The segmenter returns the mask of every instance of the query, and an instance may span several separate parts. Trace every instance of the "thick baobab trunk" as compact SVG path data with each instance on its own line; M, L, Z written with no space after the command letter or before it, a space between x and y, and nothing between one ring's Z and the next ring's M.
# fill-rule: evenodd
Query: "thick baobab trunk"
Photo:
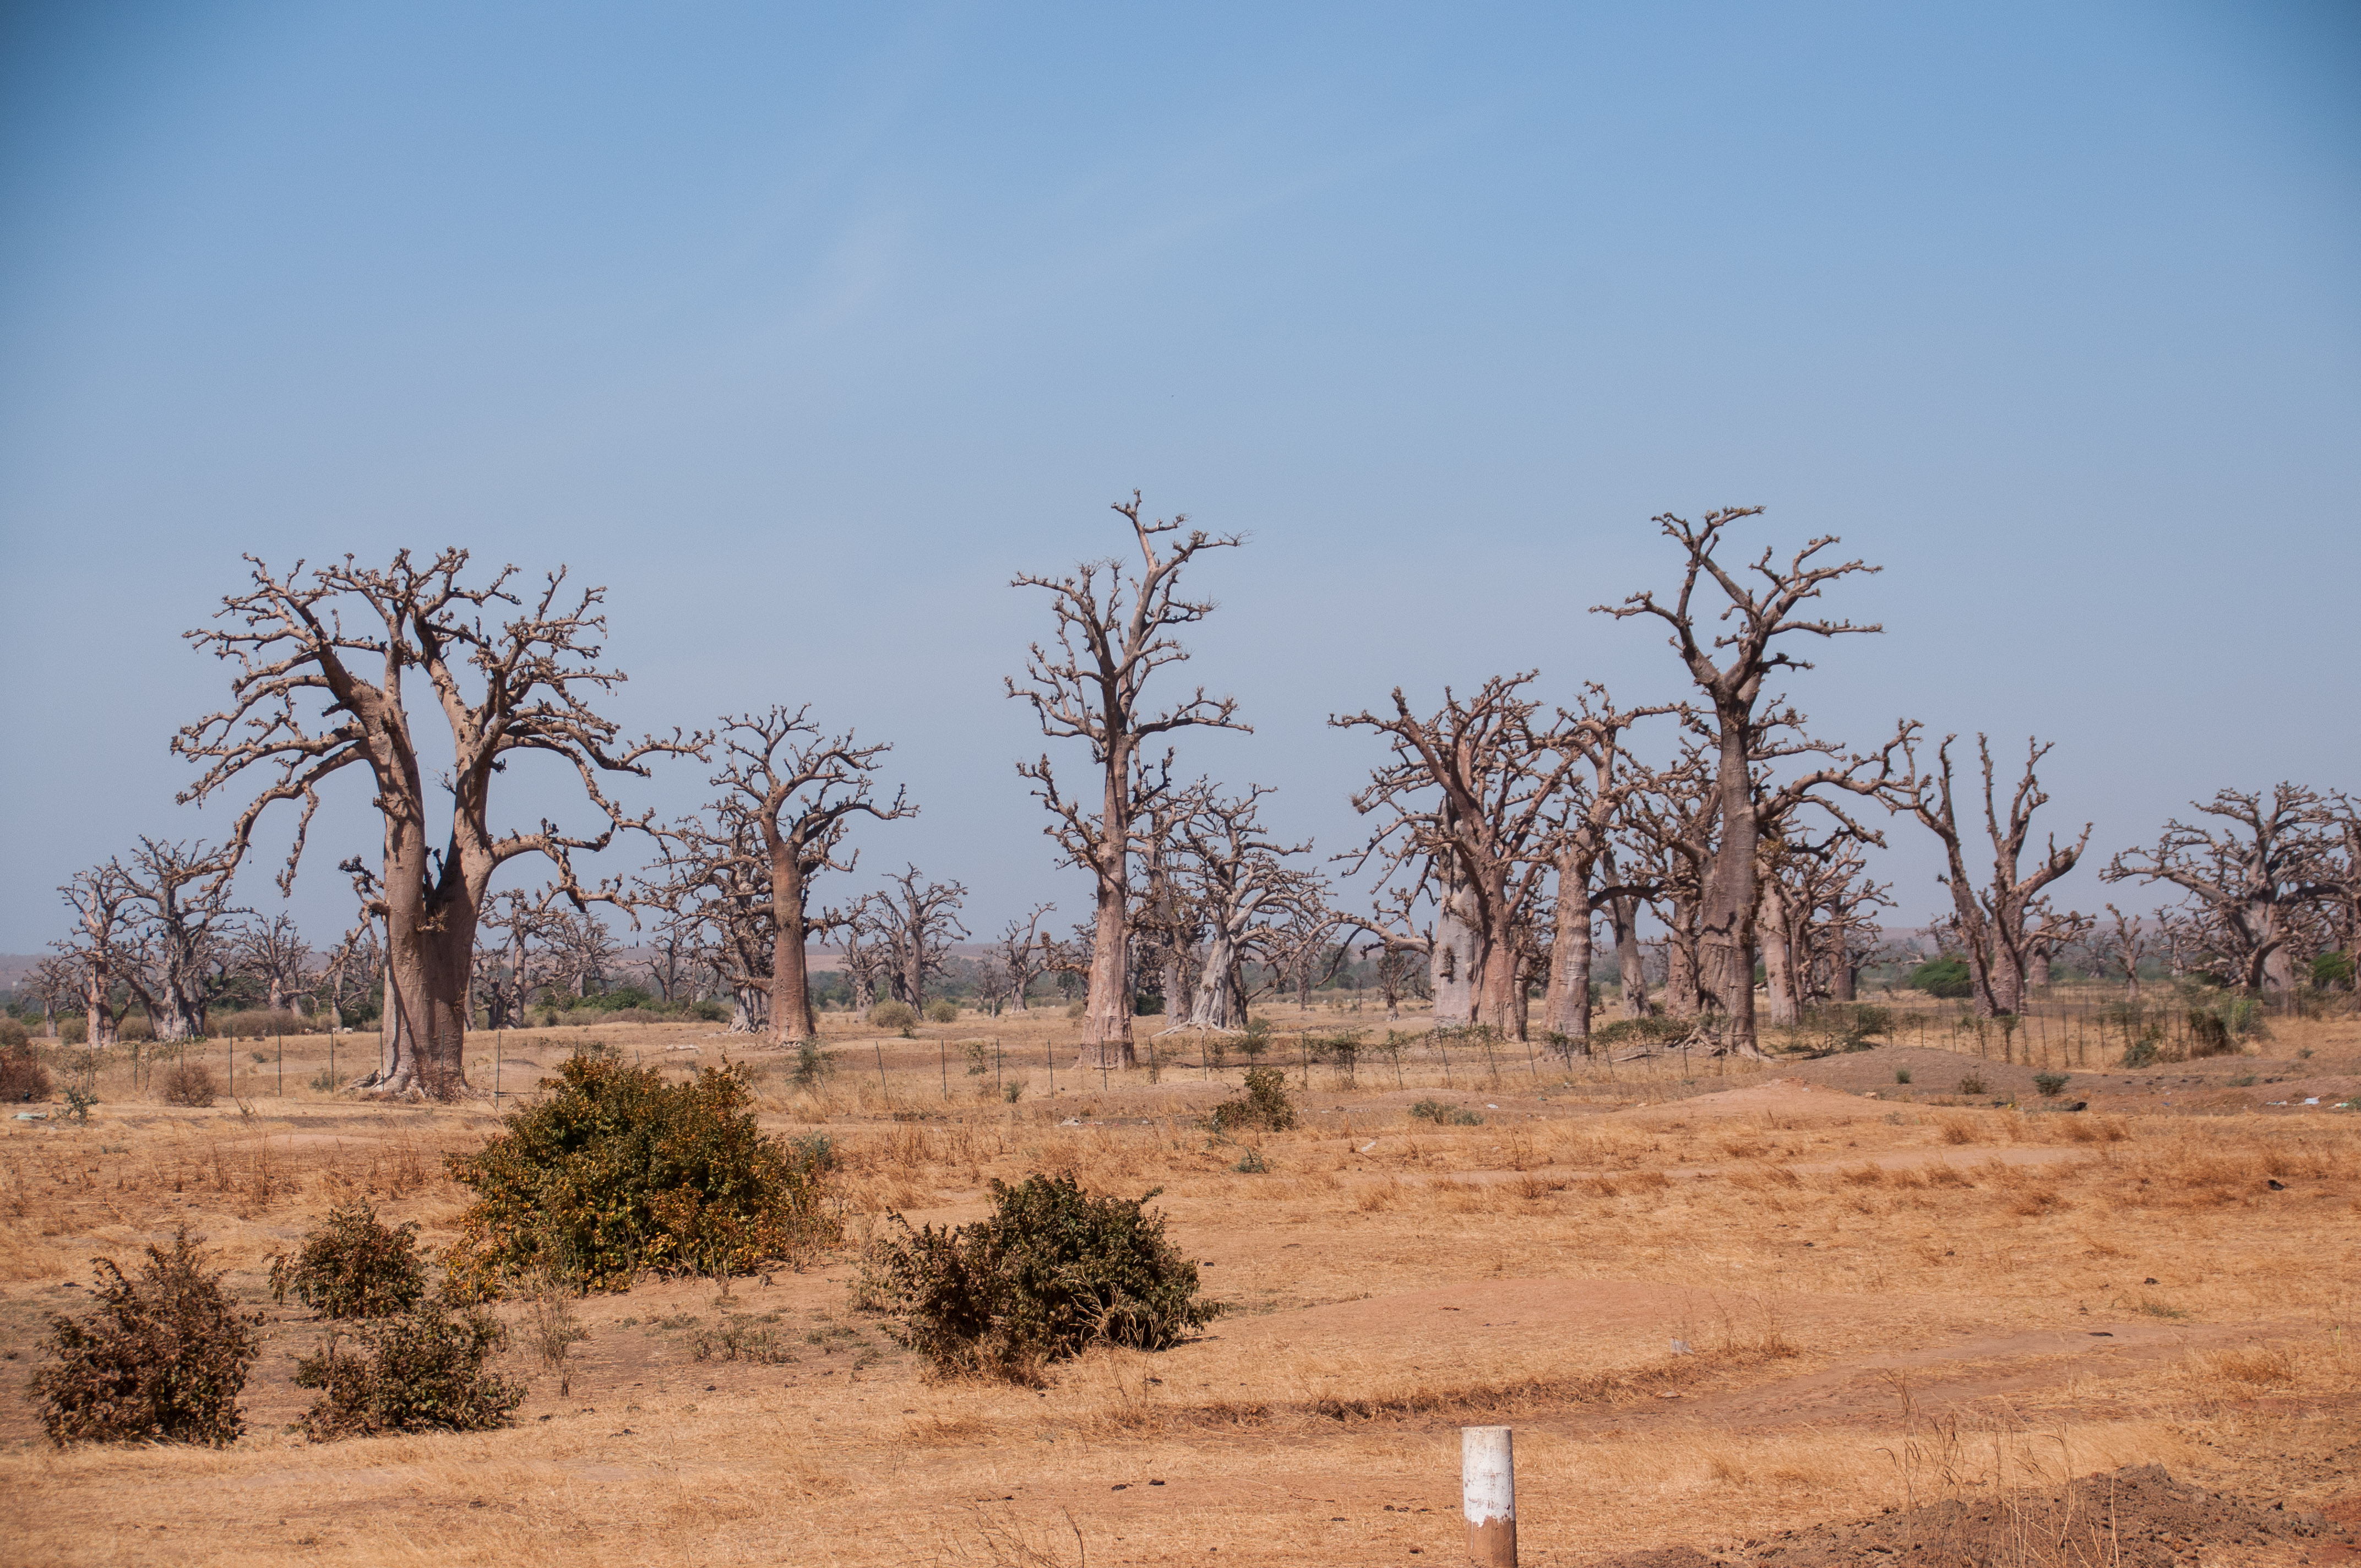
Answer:
M389 817L383 882L387 941L380 1066L350 1086L379 1096L451 1101L474 1094L463 1072L465 1040L468 1021L467 997L479 901L462 870L456 845L445 855L441 877L429 894L423 834L415 824Z
M1701 981L1721 1005L1722 1048L1741 1056L1757 1057L1754 1001L1755 930L1758 836L1749 752L1752 717L1743 707L1733 707L1720 714L1720 742L1717 786L1720 798L1721 837L1707 870L1698 933Z
M807 928L800 845L783 842L769 846L774 939L768 1019L774 1044L784 1047L811 1038L818 1033L807 975Z
M1589 889L1591 865L1586 861L1569 856L1559 861L1550 975L1543 1010L1543 1029L1565 1036L1576 1049L1587 1054L1590 1025L1593 939Z
M1246 1017L1237 974L1237 949L1235 939L1223 922L1216 919L1210 936L1204 965L1187 1020L1189 1028L1232 1032L1245 1029Z
M1462 888L1447 888L1437 910L1431 962L1434 1022L1440 1027L1464 1027L1475 1022L1476 985L1479 965L1477 934L1469 916L1474 898Z
M1698 980L1699 970L1693 935L1686 932L1669 933L1664 944L1666 973L1664 993L1664 1012L1667 1016L1684 1019L1697 1017L1702 1009Z
M115 1045L118 1040L114 1014L107 994L110 988L110 972L103 961L93 959L89 967L85 992L86 1040L93 1049Z
M770 992L759 984L750 981L732 987L732 1015L726 1031L732 1034L753 1034L765 1032L769 1023L774 1016L773 1001Z
M1609 899L1606 908L1611 930L1622 993L1620 1009L1620 1015L1627 1019L1646 1017L1651 1013L1643 952L1637 933L1637 902L1626 895Z
M1840 949L1830 963L1830 999L1839 1003L1850 1003L1857 999L1859 969L1850 952Z
M2046 948L2037 948L2028 956L2026 981L2028 991L2037 991L2047 988L2051 982L2051 957Z
M1083 1067L1127 1068L1135 1065L1132 1028L1133 999L1128 989L1129 968L1127 904L1119 872L1115 879L1101 876L1085 1018L1085 1036L1077 1060Z
M1775 1025L1792 1025L1801 1022L1800 991L1795 948L1791 939L1792 919L1784 887L1773 876L1763 880L1759 928L1768 998L1769 1022Z

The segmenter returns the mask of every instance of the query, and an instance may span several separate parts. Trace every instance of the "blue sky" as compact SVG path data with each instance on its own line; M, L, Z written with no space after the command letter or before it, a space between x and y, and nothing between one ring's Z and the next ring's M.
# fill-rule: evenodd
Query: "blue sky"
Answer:
M219 836L228 813L175 807L170 732L222 698L225 673L179 639L239 583L241 552L278 562L445 545L609 585L624 721L662 727L785 700L885 740L925 816L866 834L862 880L907 861L968 883L980 932L1037 897L1084 911L1010 764L1042 743L998 685L1047 618L1007 577L1115 548L1118 495L1254 538L1201 575L1224 609L1198 632L1192 676L1239 696L1256 734L1191 741L1183 765L1279 785L1278 826L1342 850L1372 745L1325 717L1531 666L1555 695L1599 678L1628 702L1676 695L1681 673L1657 636L1585 611L1674 574L1651 514L1760 501L1768 543L1832 532L1886 571L1846 588L1837 608L1889 630L1833 647L1792 692L1827 735L1868 743L1905 714L1943 730L2058 739L2048 775L2061 831L2095 819L2094 861L2222 785L2359 784L2345 685L2361 452L2361 26L2344 6L2151 5L1498 7L120 6L15 8L0 27L0 542L6 549L0 950L30 951L60 929L53 885L145 833ZM357 777L316 833L296 911L323 938L349 919L335 858L377 847ZM1913 921L1938 902L1925 837L1895 824L1885 865ZM629 792L668 816L708 795L693 765ZM517 780L516 822L568 799L554 780Z

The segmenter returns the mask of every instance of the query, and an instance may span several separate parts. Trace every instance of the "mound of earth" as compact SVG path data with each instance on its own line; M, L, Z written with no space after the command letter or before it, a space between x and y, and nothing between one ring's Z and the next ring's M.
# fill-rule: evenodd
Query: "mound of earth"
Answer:
M1607 1558L1599 1568L1850 1568L1872 1563L1893 1568L1997 1568L2001 1564L2039 1564L2048 1568L2188 1568L2229 1548L2254 1548L2330 1536L2335 1528L2321 1514L2242 1501L2174 1481L2159 1464L2090 1475L2051 1490L2026 1489L1967 1502L1949 1500L1866 1519L1788 1531L1714 1554L1679 1546Z

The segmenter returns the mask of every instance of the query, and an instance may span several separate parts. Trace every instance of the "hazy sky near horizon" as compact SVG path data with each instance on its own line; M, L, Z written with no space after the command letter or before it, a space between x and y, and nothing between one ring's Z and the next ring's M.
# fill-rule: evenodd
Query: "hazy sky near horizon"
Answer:
M2097 825L2064 902L2097 907L2096 863L2217 787L2359 786L2348 684L2361 455L2361 25L2349 6L2149 4L1562 6L46 5L0 19L0 535L5 550L0 950L33 951L63 928L54 885L141 835L220 837L235 805L177 808L170 733L225 695L225 670L183 643L258 555L274 564L444 547L609 586L617 717L636 730L786 701L886 741L924 817L864 831L855 891L907 861L967 883L980 937L1036 898L1086 911L1012 764L1044 743L999 684L1048 624L1041 596L1006 584L1119 546L1118 496L1253 540L1203 564L1197 586L1221 601L1185 676L1236 696L1255 734L1182 739L1183 769L1278 785L1277 827L1340 850L1361 832L1345 800L1378 753L1326 718L1529 667L1554 697L1601 679L1626 703L1680 696L1683 674L1655 631L1586 612L1676 573L1651 514L1765 503L1748 536L1785 548L1824 532L1886 570L1841 587L1829 608L1887 630L1824 647L1789 690L1823 734L1866 745L1905 715L1943 731L2051 738L2055 826ZM316 828L294 908L319 939L350 922L338 858L379 848L357 772ZM1897 822L1882 865L1913 925L1938 900L1925 833ZM561 781L519 772L497 825L587 820ZM669 817L709 796L693 763L622 792ZM268 910L284 820L241 882Z

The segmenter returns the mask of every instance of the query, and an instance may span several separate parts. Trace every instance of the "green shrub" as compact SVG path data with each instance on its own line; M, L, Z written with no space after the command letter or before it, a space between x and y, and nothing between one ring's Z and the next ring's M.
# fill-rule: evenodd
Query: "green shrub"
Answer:
M1428 1120L1438 1125L1479 1126L1483 1122L1481 1115L1460 1107L1429 1098L1422 1100L1410 1107L1408 1113L1412 1119Z
M2144 1068L2152 1065L2160 1059L2161 1054L2155 1041L2144 1038L2135 1042L2125 1049L2121 1065L2129 1069Z
M896 1215L901 1235L880 1243L870 1259L877 1288L895 1321L895 1336L924 1357L938 1373L1037 1382L1044 1365L1101 1340L1148 1351L1166 1348L1217 1316L1221 1304L1199 1299L1198 1269L1163 1238L1163 1218L1144 1209L1155 1189L1135 1200L1087 1195L1072 1174L1030 1176L1018 1187L994 1180L994 1213L969 1226L913 1230Z
M53 1091L49 1072L30 1047L12 1047L0 1050L0 1103L21 1103L46 1100Z
M1686 1021L1659 1015L1620 1019L1593 1030L1590 1039L1593 1049L1610 1048L1631 1043L1656 1043L1677 1042L1691 1033L1692 1025Z
M332 1208L327 1222L306 1234L297 1256L273 1259L269 1282L275 1300L283 1305L289 1294L331 1320L379 1318L410 1310L425 1296L426 1281L423 1262L415 1249L416 1223L409 1222L390 1229L378 1222L367 1200Z
M1268 1172L1268 1167L1264 1156L1257 1148L1247 1147L1232 1168L1236 1172L1242 1174L1263 1174Z
M1967 961L1960 957L1945 955L1920 964L1911 970L1904 984L1936 997L1951 999L1963 998L1972 994L1972 975Z
M97 1298L91 1311L80 1319L53 1314L40 1348L57 1359L35 1373L29 1388L49 1439L60 1447L72 1442L174 1442L225 1446L244 1431L236 1401L259 1348L260 1314L240 1315L221 1285L221 1271L208 1271L185 1225L177 1232L170 1253L152 1245L137 1277L126 1277L111 1260L96 1259Z
M764 1262L793 1258L838 1239L839 1225L823 1212L818 1172L785 1145L758 1130L743 1069L707 1069L687 1084L668 1084L658 1070L579 1055L564 1063L554 1092L505 1118L504 1128L475 1154L447 1157L450 1175L478 1195L460 1221L460 1238L446 1258L456 1288L467 1297L494 1294L503 1274L554 1269L586 1289L621 1290L642 1271L748 1273Z
M1249 1126L1272 1131L1286 1131L1295 1126L1295 1112L1286 1094L1284 1070L1275 1067L1250 1068L1245 1077L1244 1096L1214 1106L1210 1124L1215 1132L1227 1133Z
M816 1087L834 1069L834 1062L821 1049L817 1039L807 1038L798 1043L796 1062L791 1072L791 1080L797 1087L808 1090Z
M298 1387L321 1392L298 1425L314 1442L392 1431L481 1431L507 1425L526 1394L524 1387L483 1371L484 1363L506 1346L506 1330L481 1308L459 1308L434 1297L400 1314L370 1322L350 1336L334 1332L320 1352L299 1360L294 1379Z
M2338 951L2330 951L2316 955L2311 965L2311 982L2315 988L2323 990L2349 990L2353 988L2356 970L2350 955Z
M1987 1085L1980 1076L1972 1073L1959 1079L1956 1092L1964 1096L1982 1095L1988 1092Z
M2045 1098L2055 1098L2061 1094L2070 1080L2066 1074L2044 1072L2034 1075L2034 1082L2038 1094Z
M872 1007L867 1015L867 1022L871 1026L883 1029L906 1030L917 1023L917 1014L905 1002L889 999L878 1003Z
M927 1004L924 1014L928 1021L938 1024L953 1024L960 1018L960 1008L951 1000L939 998Z
M1911 1069L1905 1068L1895 1069L1894 1080L1897 1085L1909 1085L1914 1080Z
M214 1105L217 1091L213 1075L206 1064L182 1062L167 1069L162 1076L162 1091L166 1103L177 1106L202 1108Z

